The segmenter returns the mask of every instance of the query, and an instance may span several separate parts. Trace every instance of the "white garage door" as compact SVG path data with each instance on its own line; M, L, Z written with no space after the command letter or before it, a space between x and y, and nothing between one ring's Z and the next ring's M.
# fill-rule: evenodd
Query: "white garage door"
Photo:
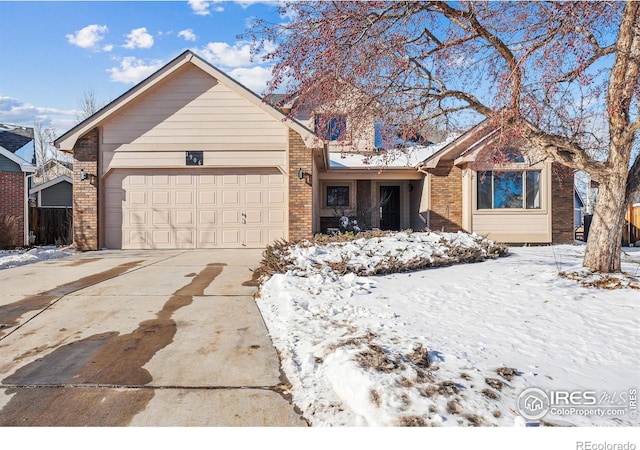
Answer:
M275 240L286 237L287 219L285 176L275 169L237 171L203 170L194 171L184 170L167 171L163 170L132 171L116 170L105 181L105 244L106 248L143 249L263 247Z

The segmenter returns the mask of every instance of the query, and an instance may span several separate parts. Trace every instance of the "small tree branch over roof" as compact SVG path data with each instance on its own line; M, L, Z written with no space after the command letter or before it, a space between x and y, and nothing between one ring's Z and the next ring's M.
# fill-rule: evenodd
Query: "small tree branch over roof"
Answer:
M483 116L543 149L548 157L573 169L585 171L600 184L600 196L592 227L584 264L592 270L619 271L621 233L626 205L640 190L638 152L640 77L640 2L452 2L432 1L410 2L379 1L365 2L320 2L300 1L281 6L291 20L275 25L256 20L250 31L256 53L263 54L265 42L278 44L266 57L274 66L270 91L284 90L299 105L336 105L341 97L340 83L347 83L363 94L352 100L345 120L355 129L374 119L390 127L407 124L406 130L422 129L435 118L468 125Z

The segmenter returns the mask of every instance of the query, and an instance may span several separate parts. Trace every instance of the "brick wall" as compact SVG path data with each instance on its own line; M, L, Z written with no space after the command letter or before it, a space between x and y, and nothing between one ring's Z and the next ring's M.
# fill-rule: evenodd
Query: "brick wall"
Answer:
M357 201L357 210L356 215L358 223L361 229L372 229L372 218L373 212L371 209L371 180L358 180L357 183L356 195Z
M313 197L312 186L304 180L298 179L298 171L301 167L306 174L312 174L313 154L313 150L306 147L300 135L293 130L289 129L289 216L289 240L298 240L312 237L313 231Z
M453 165L453 161L440 161L439 166L430 171L431 175L431 193L430 228L435 231L441 231L454 232L462 229L462 169Z
M0 229L0 233L7 233L11 232L12 236L3 235L0 241L9 246L20 246L24 245L24 214L25 200L24 183L25 173L21 172L0 172L0 184L1 188L0 195L0 216L10 217L14 217L15 221L9 229Z
M73 212L74 244L78 250L98 250L98 177L89 176L86 180L80 181L80 170L84 169L85 174L98 175L98 130L94 129L79 139L74 147L73 184Z
M572 243L574 238L573 230L574 228L574 177L573 170L561 165L557 163L553 163L551 172L552 198L551 210L552 218L552 242L557 244Z

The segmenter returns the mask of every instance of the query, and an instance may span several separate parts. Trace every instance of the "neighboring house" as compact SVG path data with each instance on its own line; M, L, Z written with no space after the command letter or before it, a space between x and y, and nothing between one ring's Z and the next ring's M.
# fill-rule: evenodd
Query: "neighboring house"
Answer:
M29 140L21 145L9 146L15 150L11 151L0 145L0 225L2 236L0 245L7 246L20 246L28 244L28 199L29 175L35 171L35 166L14 153L29 145ZM2 131L0 136L8 134L10 132ZM3 140L5 144L11 140Z
M51 207L56 208L73 206L73 179L67 176L61 176L34 187L29 190L30 196L35 199L35 203L37 207Z
M73 175L73 167L71 162L54 159L49 159L40 167L38 167L34 176L32 185L39 185L59 177L61 176L72 177Z
M579 227L584 225L584 219L585 203L582 196L578 190L574 188L574 227Z
M551 174L551 163L544 162L530 178L538 177L538 200L533 193L527 201L536 209L529 211L525 205L508 211L479 209L471 197L475 191L470 178L474 173L468 160L457 161L472 142L466 135L442 148L435 146L414 147L408 154L397 150L393 162L375 152L365 155L343 155L343 147L331 144L332 127L327 137L313 131L314 117L292 119L193 53L188 50L154 74L55 140L55 146L73 155L74 242L79 249L118 248L162 248L263 247L277 239L301 239L337 226L340 215L361 218L363 227L388 229L423 228L485 232L493 238L510 242L560 242L566 237L559 216L567 213L568 235L572 240L571 192L565 209L560 208L563 197L554 198L558 190ZM490 218L507 224L496 228ZM338 122L338 128L350 125Z

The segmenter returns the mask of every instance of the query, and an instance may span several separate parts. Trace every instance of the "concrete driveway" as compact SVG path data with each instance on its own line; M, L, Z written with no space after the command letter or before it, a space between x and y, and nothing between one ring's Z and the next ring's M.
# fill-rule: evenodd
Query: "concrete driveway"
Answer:
M252 295L256 288L252 285L250 267L257 267L261 250L192 250L188 251L99 251L0 271L0 426L302 426L307 425L283 394L287 387L277 356Z

